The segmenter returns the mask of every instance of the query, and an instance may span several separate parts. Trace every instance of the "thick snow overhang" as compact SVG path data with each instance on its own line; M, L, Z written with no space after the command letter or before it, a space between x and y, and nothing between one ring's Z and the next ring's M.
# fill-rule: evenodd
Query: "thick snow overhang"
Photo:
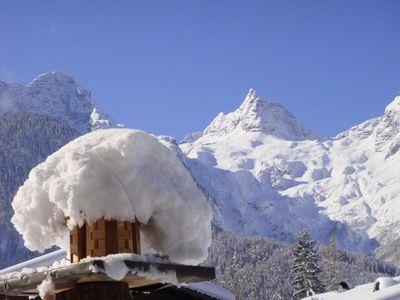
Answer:
M132 247L120 247L103 236L97 238L99 246L104 242L115 250L91 253L91 246L79 254L77 260L87 256L93 257L111 254L131 252L144 253L156 253L178 263L187 264L200 264L208 257L208 249L211 245L211 229L212 211L205 195L178 154L165 146L156 138L142 131L130 129L109 129L89 133L74 140L54 153L30 172L29 177L19 189L12 203L14 214L12 221L18 232L22 234L26 248L41 252L53 246L57 246L67 251L71 248L70 231L85 224L94 225L101 220L123 222L140 222L141 251L133 251Z
M116 255L97 259L89 259L69 265L57 268L52 268L42 271L14 273L9 276L3 274L0 278L0 295L15 296L33 296L39 293L37 287L45 280L51 278L55 286L55 294L73 288L76 284L83 283L105 281L121 281L126 282L130 289L153 285L159 283L166 283L174 285L178 285L187 283L208 281L215 278L215 269L211 267L185 265L172 263L158 259L143 260L139 255L137 260L133 258L127 259L120 255Z

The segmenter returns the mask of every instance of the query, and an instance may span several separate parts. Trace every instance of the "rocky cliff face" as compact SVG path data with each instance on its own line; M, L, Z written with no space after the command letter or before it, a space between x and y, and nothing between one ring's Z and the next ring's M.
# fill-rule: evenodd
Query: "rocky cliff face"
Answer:
M118 125L112 118L103 113L91 98L91 93L81 86L71 77L60 72L49 72L36 77L28 86L23 86L19 84L10 84L0 80L0 114L6 112L35 112L51 116L65 122L70 126L82 134L92 130L104 128L117 127Z
M375 132L375 146L377 151L385 151L387 156L391 156L398 152L400 145L400 96L397 96L392 103L387 106L384 113L376 127Z
M229 134L238 129L248 132L259 132L272 135L280 138L289 140L318 139L319 136L299 122L291 113L278 103L270 102L264 102L259 96L255 90L250 89L242 105L234 112L226 114L220 113L204 131L204 135L219 136Z

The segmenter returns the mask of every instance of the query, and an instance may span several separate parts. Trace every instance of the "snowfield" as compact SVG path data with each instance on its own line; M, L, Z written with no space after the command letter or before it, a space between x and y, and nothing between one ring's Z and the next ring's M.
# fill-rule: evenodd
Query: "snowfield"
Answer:
M20 187L12 203L15 213L12 219L13 224L22 235L28 249L42 251L54 245L69 250L69 229L86 222L90 223L100 218L132 221L136 219L142 224L142 240L146 246L141 252L155 251L159 254L166 255L173 261L190 264L198 264L206 259L211 241L211 209L204 195L179 157L152 136L141 131L128 129L109 129L89 133L72 141L47 158L47 160L33 169L24 185Z
M378 278L375 282L357 286L347 291L340 291L330 292L322 294L316 295L309 297L303 299L305 300L345 300L349 299L354 300L396 300L400 299L400 277L391 278L383 277L382 278ZM379 290L374 291L377 283L379 283Z

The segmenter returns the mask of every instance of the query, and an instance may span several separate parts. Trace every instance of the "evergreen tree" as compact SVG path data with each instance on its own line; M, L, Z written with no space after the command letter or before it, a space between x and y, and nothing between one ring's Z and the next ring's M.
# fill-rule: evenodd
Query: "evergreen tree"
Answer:
M312 240L307 230L303 229L293 250L294 259L293 272L293 299L301 299L305 297L323 293L325 290L325 286L318 276L321 271L319 264L319 258L316 252L316 242Z
M336 240L335 235L332 234L329 239L328 245L322 252L323 259L324 279L326 283L330 286L341 281L348 280L349 275L348 260L347 256L345 252L339 250L336 245ZM330 288L327 289L330 290Z
M293 279L291 275L293 267L293 247L279 241L264 237L254 236L238 236L231 233L215 230L213 234L213 241L208 258L204 265L216 267L216 276L215 283L230 290L239 299L264 300L287 300L292 299L293 291ZM347 270L347 273L340 277L340 281L345 280L353 286L375 281L379 277L387 276L394 277L399 271L391 265L379 261L372 257L357 253L344 253L345 259L340 270ZM320 264L322 271L318 276L325 282L327 266L329 263L326 257L327 246L320 246L317 252L321 258Z

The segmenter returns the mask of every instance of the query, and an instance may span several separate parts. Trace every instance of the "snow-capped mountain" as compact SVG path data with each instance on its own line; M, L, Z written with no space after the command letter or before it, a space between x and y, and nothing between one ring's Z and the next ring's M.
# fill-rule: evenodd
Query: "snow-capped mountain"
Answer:
M316 238L323 241L332 232L336 232L345 248L371 250L377 245L376 240L383 244L399 238L400 234L397 229L400 224L400 187L398 183L400 176L400 153L400 96L387 106L384 115L354 127L332 139L324 139L304 126L290 113L280 105L263 101L254 90L250 90L242 105L233 113L221 114L193 141L180 144L180 148L188 158L188 164L197 180L207 191L214 202L215 215L221 227L241 234L259 234L289 240L304 227L310 228Z
M288 111L284 107L277 103L269 102L264 102L257 94L255 90L250 89L243 103L235 112L227 114L220 113L204 131L204 135L215 136L225 135L231 133L239 128L245 132L260 132L278 137L283 139L294 140L302 140L307 139L311 140L320 138L313 132L305 127Z
M178 146L172 139L160 138L168 146L176 150L203 189L207 193L214 211L214 223L220 228L244 235L257 234L292 242L304 227L309 228L314 238L325 242L331 232L335 232L339 243L346 249L370 251L377 246L376 240L384 244L400 238L397 228L400 223L400 188L399 182L400 144L400 95L388 106L383 115L353 127L331 139L323 137L306 127L280 104L263 101L254 90L250 90L243 103L236 111L226 114L220 113L203 132L190 134ZM100 128L115 127L119 125L100 110L92 100L89 93L70 77L61 73L54 72L40 75L28 86L0 82L0 115L5 112L22 111L35 112L53 117L64 122L82 134Z
M90 92L85 89L76 82L72 77L60 72L50 72L37 76L29 85L25 86L15 83L8 83L0 80L0 114L6 112L34 112L48 115L65 122L80 133L85 133L92 130L103 128L118 127L119 125L110 117L101 111L91 98Z
M336 139L340 139L348 137L354 139L365 139L372 135L375 143L375 148L376 152L384 152L387 157L396 154L400 147L400 95L398 95L386 108L382 116L369 120L359 125L353 127L337 136Z

